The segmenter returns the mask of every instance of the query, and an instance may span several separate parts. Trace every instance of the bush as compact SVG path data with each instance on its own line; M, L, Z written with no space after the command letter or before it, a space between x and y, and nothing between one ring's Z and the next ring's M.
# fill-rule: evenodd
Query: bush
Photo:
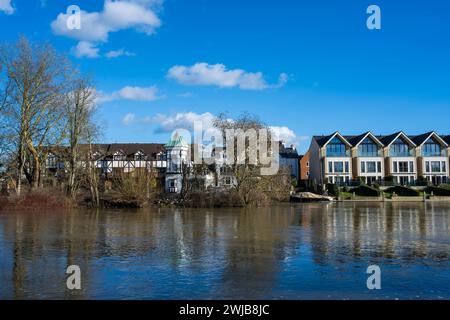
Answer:
M428 184L428 180L423 176L419 176L417 181L417 185L422 186L427 186Z
M429 186L426 190L427 193L429 194L433 193L433 195L438 196L450 196L450 188L444 188L441 186L439 187Z
M379 197L381 193L380 192L380 191L375 188L366 185L362 185L352 190L354 191L356 195L360 196L375 197Z
M448 190L450 190L450 184L442 184L438 187L440 188Z
M43 189L26 193L20 196L9 196L11 197L1 196L0 199L0 210L19 210L36 211L50 209L70 209L73 205L69 199L65 195L65 194L56 189Z
M334 195L332 196L338 197L340 194L339 187L335 184L327 184L326 186L326 190L327 190L329 195Z
M403 186L394 186L396 187L392 187L386 190L387 193L394 193L399 196L420 196L420 192L409 187Z
M356 178L356 182L360 183L361 184L366 184L367 179L366 178L365 176L359 176Z

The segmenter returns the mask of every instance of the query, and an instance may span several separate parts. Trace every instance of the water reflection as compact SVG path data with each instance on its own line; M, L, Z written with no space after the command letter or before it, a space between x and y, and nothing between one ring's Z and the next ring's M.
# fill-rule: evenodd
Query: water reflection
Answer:
M82 211L67 213L46 212L34 213L0 213L0 299L122 299L238 299L383 298L450 298L449 247L449 204L413 204L333 204L287 205L261 209L225 209L203 210L158 209L135 211ZM365 286L365 268L371 264L379 264L383 271L383 291L369 292ZM67 291L65 269L72 264L80 265L82 272L82 291Z

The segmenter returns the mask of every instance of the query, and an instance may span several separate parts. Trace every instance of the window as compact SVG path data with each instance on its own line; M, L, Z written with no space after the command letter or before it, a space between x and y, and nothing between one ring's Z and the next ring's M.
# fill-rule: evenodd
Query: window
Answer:
M122 161L126 160L126 155L121 151L116 152L113 156L113 160L118 161Z
M329 143L326 148L326 152L328 157L344 157L347 155L346 150L346 146L339 138L335 137Z
M367 137L367 138L362 141L358 148L358 150L359 156L364 157L369 157L378 156L378 145L371 139Z
M394 173L397 173L398 171L398 163L396 162L392 163L394 164Z
M365 162L361 162L361 172L364 173L366 172L365 166Z
M441 172L441 162L439 161L432 161L431 164L431 172L436 173Z
M403 139L399 138L392 143L392 144L390 148L390 156L399 156L401 157L406 156L410 156L410 149L408 145Z
M408 162L398 162L398 170L399 168L398 172L402 173L406 173L409 172L408 169Z
M344 171L344 166L343 162L334 162L334 172L339 173L343 173Z
M414 164L411 160L409 163L410 171L408 172L414 172Z
M225 185L231 185L231 178L229 177L228 176L225 180Z
M308 163L307 161L306 166L309 167L309 162Z
M146 155L141 152L139 152L135 154L135 161L145 161L147 157L146 156Z
M376 173L376 162L367 162L367 173Z
M431 138L424 144L422 152L423 156L441 156L442 154L442 149L441 147L434 138Z
M442 172L446 172L447 171L446 166L446 162L444 161L442 161Z
M349 173L349 162L345 162L345 172L348 173Z
M378 161L377 164L377 172L380 173L382 172L382 166L380 161Z
M333 164L330 160L328 163L328 169L329 173L332 173L333 171Z
M430 162L428 161L426 161L425 165L426 163L426 172L429 173L430 171Z

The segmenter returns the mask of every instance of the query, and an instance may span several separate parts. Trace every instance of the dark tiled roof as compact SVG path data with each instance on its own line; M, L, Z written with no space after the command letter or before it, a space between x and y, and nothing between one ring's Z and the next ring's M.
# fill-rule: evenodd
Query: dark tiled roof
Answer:
M392 143L397 136L402 132L400 131L393 134L385 136L378 136L377 138L386 146L387 146Z
M443 136L444 141L449 145L450 145L450 135L446 135L448 136Z
M313 136L313 138L317 143L320 147L322 147L329 141L332 136L333 135L329 135L327 136Z
M362 134L357 136L344 136L345 139L353 146L354 146L361 142L364 138L369 132L366 132Z
M97 152L108 158L112 157L115 153L120 151L124 153L128 157L132 156L140 151L146 155L148 160L156 160L156 155L161 152L165 151L164 144L156 144L152 143L148 144L142 143L118 143L114 144L96 144L92 145L94 152ZM88 147L85 144L84 147Z
M409 136L412 141L418 146L425 142L425 140L434 132L430 132L415 136Z

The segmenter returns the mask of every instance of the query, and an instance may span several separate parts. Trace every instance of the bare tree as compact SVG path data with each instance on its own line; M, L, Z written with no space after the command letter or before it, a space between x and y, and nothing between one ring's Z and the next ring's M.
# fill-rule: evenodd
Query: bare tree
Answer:
M259 140L263 138L259 134L261 129L265 130L268 134L265 138L270 151L272 134L269 127L265 124L256 116L245 113L235 120L230 120L226 114L221 114L214 120L214 126L222 133L226 148L234 148L233 152L234 160L224 165L234 175L234 187L239 195L243 205L246 206L254 204L258 205L272 197L274 190L280 191L280 187L289 190L289 185L284 185L285 179L280 178L279 174L271 176L264 176L260 174L261 170L263 166L260 160L263 155L259 147ZM227 130L232 130L236 133L232 138L235 141L226 141L231 138L226 134ZM255 134L253 143L251 137L244 134L247 132L252 132ZM239 148L239 139L243 138L243 148Z
M10 144L15 150L17 162L16 193L20 194L22 189L22 178L25 172L32 189L40 185L43 164L47 155L46 146L60 143L63 138L63 115L62 100L63 94L67 89L71 68L66 58L56 53L54 49L48 44L30 44L27 39L21 37L15 45L5 45L0 48L0 64L4 70L5 80L1 87L1 110L6 126L3 131L11 138ZM30 161L27 166L26 161Z
M68 171L67 190L68 197L75 199L78 186L77 179L80 169L80 144L83 142L90 142L91 138L90 133L98 130L94 128L96 126L93 118L95 110L95 91L88 78L80 78L73 81L73 86L71 91L66 94L64 107L65 109L65 118L67 122L67 131L68 149L66 162Z

